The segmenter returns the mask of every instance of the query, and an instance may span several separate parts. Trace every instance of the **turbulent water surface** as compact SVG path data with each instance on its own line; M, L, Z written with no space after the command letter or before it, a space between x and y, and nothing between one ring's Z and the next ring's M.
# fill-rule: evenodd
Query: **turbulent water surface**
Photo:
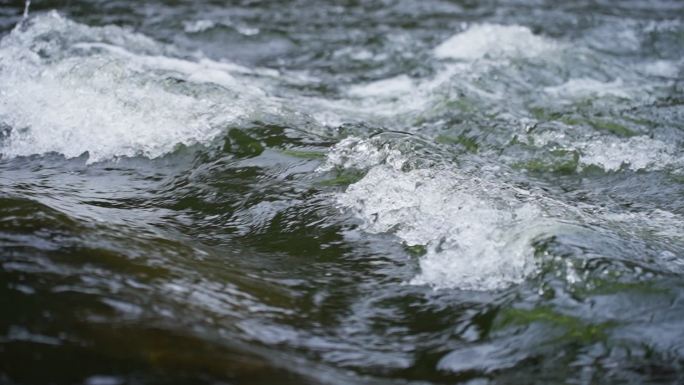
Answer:
M684 382L684 4L680 1L481 1L397 0L347 1L36 1L23 21L23 2L0 2L0 384L131 384L671 384Z

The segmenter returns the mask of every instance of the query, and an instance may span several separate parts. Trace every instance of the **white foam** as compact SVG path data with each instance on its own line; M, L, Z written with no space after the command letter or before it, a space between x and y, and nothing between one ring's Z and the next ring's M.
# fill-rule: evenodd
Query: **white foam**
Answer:
M488 24L482 24L473 26L463 32L453 36L442 43L434 49L435 56L444 59L452 59L473 60L488 57L533 57L557 48L557 44L543 37L533 34L528 27L512 25L508 26Z
M638 237L655 235L666 241L680 240L684 230L680 216L674 213L657 209L642 213L612 213L593 206L580 207L517 188L487 176L490 172L482 167L477 176L462 173L451 166L410 169L411 158L391 147L368 140L348 138L331 151L324 170L339 167L367 169L367 173L361 180L349 186L345 192L336 195L337 205L354 213L362 222L361 229L372 234L392 234L408 246L424 245L427 253L419 259L420 273L410 280L410 284L431 286L437 289L454 288L469 290L495 290L519 283L537 271L539 262L534 257L533 242L546 236L581 230L576 224L607 224L617 231ZM634 170L663 167L682 161L676 154L676 146L645 137L635 137L630 139L594 140L577 144L583 149L582 164L596 164L610 171L626 166ZM573 284L583 279L576 271L568 269L566 279Z
M623 138L607 135L595 135L579 139L572 135L565 132L553 131L544 131L534 134L534 140L527 143L539 147L552 146L557 149L562 149L579 152L579 166L597 166L607 171L617 171L624 168L635 171L642 170L655 170L672 169L681 170L684 165L684 159L680 147L675 143L667 143L661 140L642 135L628 138ZM518 160L512 159L513 163Z
M624 167L635 171L645 169L656 170L684 165L681 155L677 155L677 148L674 144L670 144L643 136L639 136L626 139L610 139L594 140L577 144L581 150L580 163L584 165L594 165L602 167L605 171L616 171Z
M236 25L237 26L234 26L235 30L239 33L246 36L252 36L256 35L260 33L260 29L259 28L242 25Z
M642 70L648 74L656 76L666 77L670 77L672 78L677 77L684 62L680 61L679 63L677 62L665 60L660 60L656 61L647 63L642 66Z
M490 290L502 288L521 281L536 270L531 240L541 234L543 222L540 209L532 204L517 202L506 192L483 181L463 177L449 171L419 170L403 172L387 165L373 167L364 178L351 186L337 198L340 205L351 209L363 222L365 231L372 233L392 232L408 245L425 245L428 253L420 259L421 273L411 281L412 284L432 286L436 288L457 288L471 290Z
M397 97L403 94L409 94L414 90L416 86L412 80L406 75L398 75L400 76L385 79L365 84L354 86L350 88L349 92L352 96L367 97Z
M444 97L452 98L450 87L457 83L460 89L485 100L499 101L507 96L495 89L482 88L479 79L494 68L506 67L511 63L499 59L519 57L529 58L557 51L561 44L533 34L527 27L484 24L473 26L467 30L450 38L435 48L433 52L437 58L461 59L460 62L445 63L432 78L412 78L404 74L367 83L353 85L347 89L347 94L352 100L342 100L325 106L330 109L336 108L346 115L353 114L363 114L367 120L375 118L400 120L404 117L423 113L440 104Z
M376 55L371 51L367 49L353 46L354 47L346 47L338 49L333 53L333 56L338 59L346 60L349 59L357 61L368 61L372 60L376 61L381 60L386 58L388 56L385 54L380 54Z
M153 158L172 151L178 144L208 143L223 132L226 125L248 116L256 110L256 106L265 107L264 92L252 83L236 79L237 74L247 70L234 65L206 60L190 61L164 56L164 48L147 38L116 27L92 28L72 22L54 13L34 17L26 29L15 29L0 42L0 121L13 127L13 132L0 145L0 154L9 157L56 152L72 158L89 153L88 163L123 156L145 156ZM222 88L204 91L195 84L210 83ZM172 77L189 83L178 85L168 81Z
M544 91L554 96L568 98L580 98L590 96L596 96L600 97L607 96L614 96L624 98L629 98L631 94L628 89L623 83L621 79L617 79L611 82L602 82L594 79L586 78L571 79L564 83L558 86L546 87Z
M188 33L200 33L211 29L215 27L216 25L215 21L204 19L188 21L183 21L184 31Z
M217 22L206 19L198 19L200 20L187 21L183 22L184 31L191 34L201 33L215 28L218 26L223 26L231 28L243 35L248 36L252 36L260 33L260 29L239 24L237 25L233 24L230 20L225 20L221 22Z
M328 154L326 161L323 165L319 167L318 171L328 171L336 168L349 169L366 169L376 165L387 163L391 165L395 168L400 168L405 163L406 159L400 151L392 148L387 144L379 148L371 140L354 137L349 137L342 140L333 147Z
M431 100L430 93L445 80L420 81L414 80L404 74L399 76L383 79L367 83L357 84L348 88L346 94L351 98L330 102L315 101L316 105L321 105L328 111L339 111L340 115L349 116L363 116L367 121L377 117L389 117L394 118L419 112L427 109Z
M315 104L326 109L327 113L334 111L339 111L339 115L346 116L363 117L365 121L377 119L391 119L392 124L402 126L406 120L419 114L428 113L442 102L451 93L450 88L456 78L459 82L459 87L470 94L487 101L499 101L504 96L500 93L479 88L474 82L477 77L481 75L483 68L472 63L451 63L440 70L433 78L414 79L406 75L401 75L371 82L354 85L348 88L346 94L351 98L325 102L316 99ZM401 128L410 130L410 126Z
M519 282L536 270L531 243L534 238L554 227L543 215L543 209L535 204L518 200L512 188L444 169L417 169L402 172L407 160L400 152L385 145L379 147L369 140L348 137L330 152L324 171L333 167L365 168L370 170L362 179L337 196L339 206L352 210L363 222L363 229L370 233L393 233L406 244L427 246L427 254L420 259L421 273L411 281L412 284L432 286L436 288L456 288L472 290L493 290Z

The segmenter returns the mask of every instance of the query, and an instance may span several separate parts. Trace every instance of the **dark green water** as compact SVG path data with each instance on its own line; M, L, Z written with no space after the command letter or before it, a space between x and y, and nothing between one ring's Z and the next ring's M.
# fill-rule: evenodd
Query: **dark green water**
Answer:
M439 1L435 0L311 1L33 1L29 19L21 21L23 2L0 2L0 384L680 384L684 380L684 4L679 1Z

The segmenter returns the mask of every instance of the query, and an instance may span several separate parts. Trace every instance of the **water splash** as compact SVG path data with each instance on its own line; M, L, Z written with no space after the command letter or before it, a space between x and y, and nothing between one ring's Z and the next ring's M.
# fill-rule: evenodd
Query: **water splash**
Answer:
M55 152L71 158L88 152L89 163L125 156L157 157L174 150L178 144L207 144L220 135L229 122L234 122L256 110L250 106L260 105L259 112L269 109L258 100L267 100L254 80L242 81L235 72L242 69L229 63L177 59L165 53L164 47L148 38L116 27L95 28L75 23L53 12L33 18L20 29L16 29L0 41L0 87L3 91L0 113L4 123L14 128L0 145L0 154L10 157ZM51 36L48 41L40 41L44 36ZM35 53L39 48L43 58Z
M468 290L496 290L518 283L539 269L533 255L532 241L539 236L558 229L554 222L545 218L543 206L519 199L512 188L451 169L430 168L406 169L411 160L387 145L377 148L372 142L350 137L335 146L321 170L328 170L334 167L368 169L367 175L336 196L338 206L349 209L363 222L362 229L371 234L394 233L406 246L424 246L426 253L419 260L421 273L410 281L411 284L426 285L436 288L456 288Z
M29 11L31 2L30 0L25 0L25 5L23 15L23 19L27 19L29 15Z

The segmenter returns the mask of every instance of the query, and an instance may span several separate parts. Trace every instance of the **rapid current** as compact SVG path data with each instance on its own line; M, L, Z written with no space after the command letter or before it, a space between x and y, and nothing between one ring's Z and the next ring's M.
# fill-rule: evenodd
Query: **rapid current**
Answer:
M326 1L34 0L26 18L22 1L0 1L0 384L299 384L684 384L684 2L672 0L483 1L409 0Z

